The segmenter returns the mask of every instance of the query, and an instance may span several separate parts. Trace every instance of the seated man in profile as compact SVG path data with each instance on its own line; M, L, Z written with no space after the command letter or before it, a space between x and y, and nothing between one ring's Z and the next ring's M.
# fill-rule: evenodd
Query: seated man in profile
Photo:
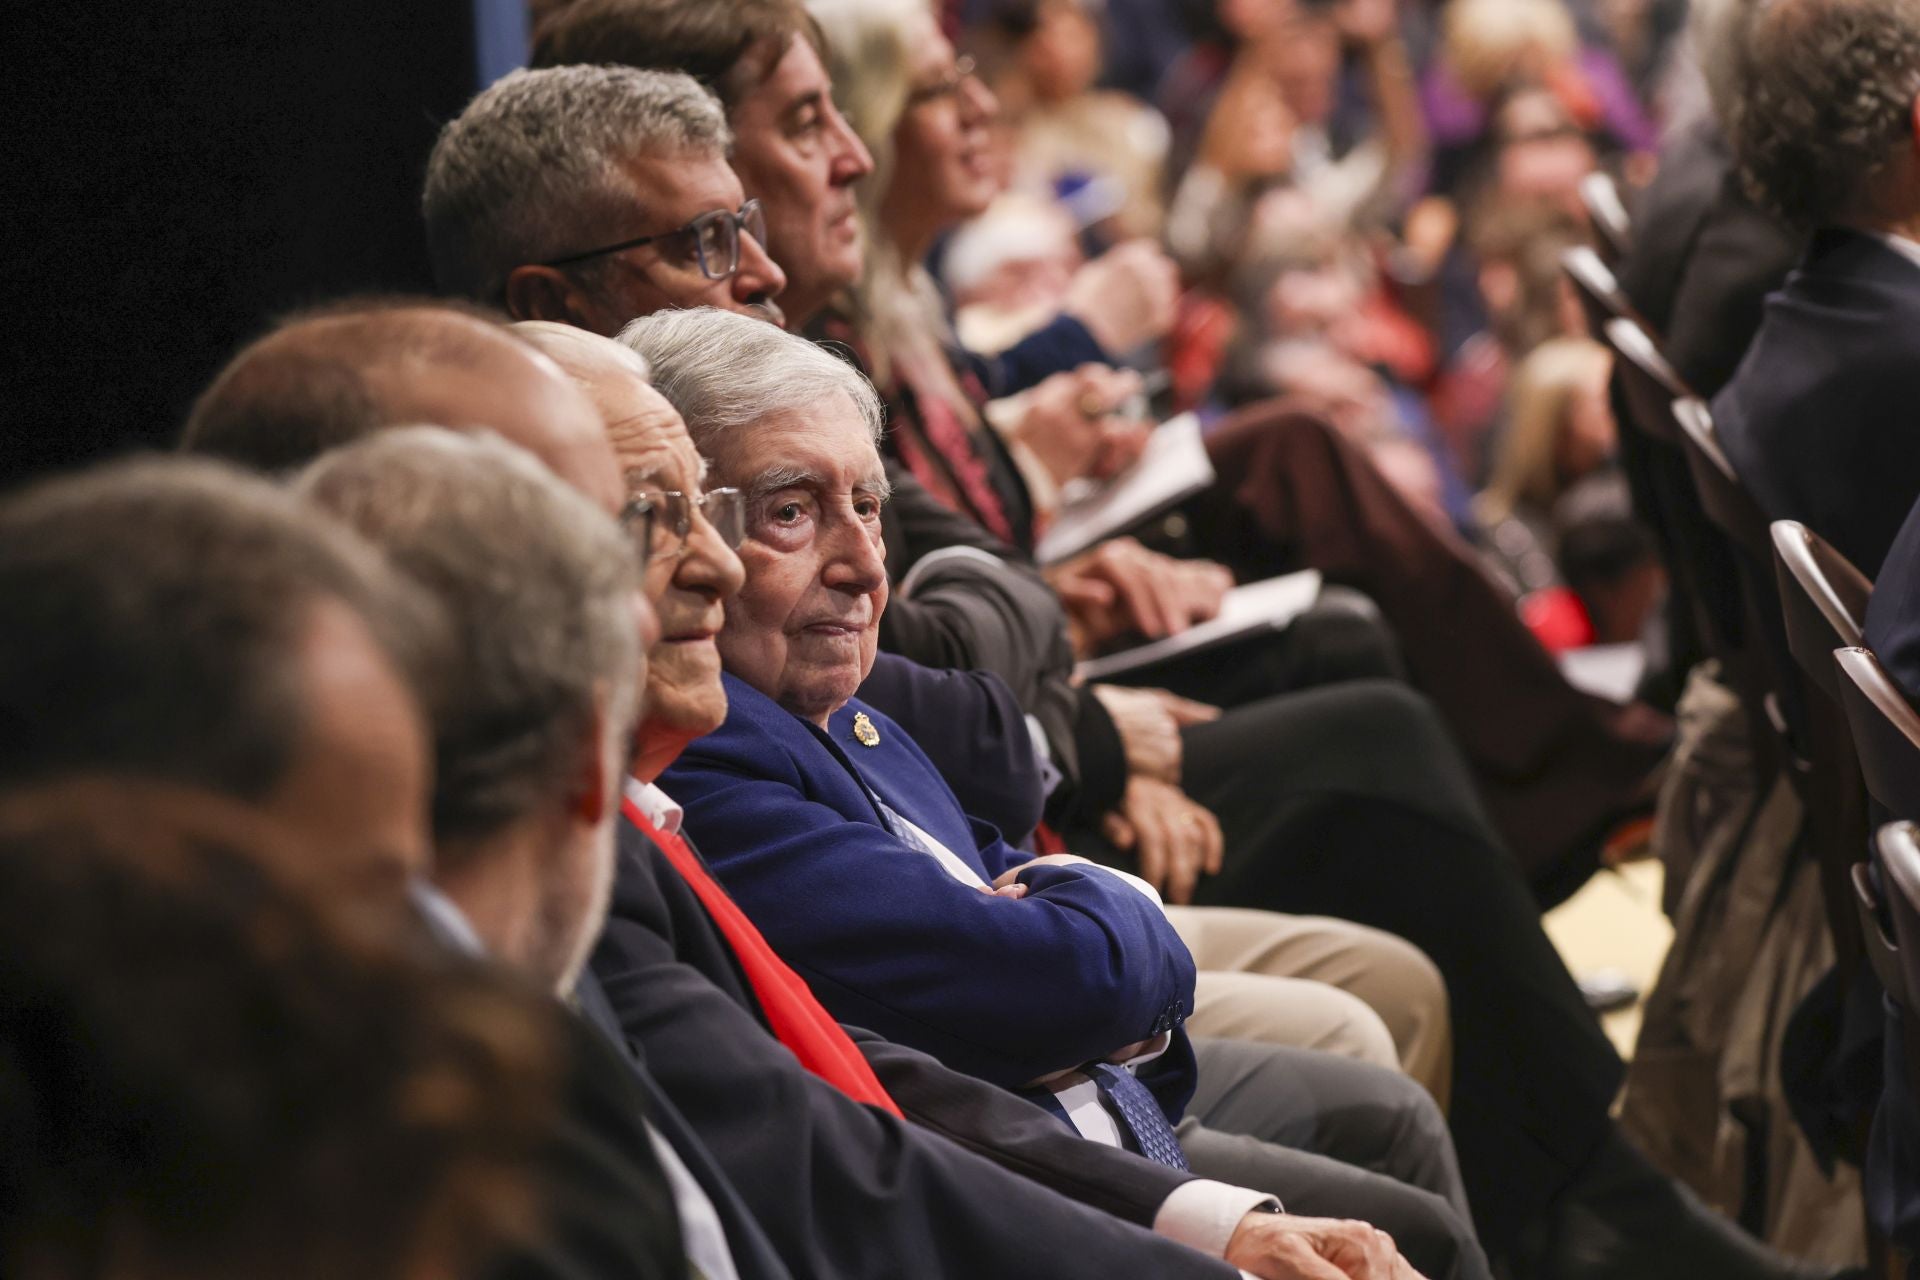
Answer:
M0 593L9 603L0 630L0 790L95 774L163 781L210 790L285 825L342 877L409 885L416 908L441 902L427 877L447 873L429 829L429 741L417 689L439 708L451 648L440 610L361 541L270 483L203 460L165 459L122 463L29 488L0 503ZM536 1185L542 1217L536 1233L486 1274L517 1277L669 1277L685 1271L672 1197L618 1063L579 1018L554 1016L550 1044L567 1091L560 1116L548 1116ZM545 903L525 896L517 910L482 922L530 939L542 935L525 924ZM497 944L494 952L518 963L521 951ZM540 976L551 989L559 970Z
M1907 0L1778 0L1755 17L1740 68L1740 109L1733 127L1734 149L1748 181L1772 212L1813 235L1799 266L1767 301L1763 321L1737 372L1712 403L1713 415L1730 461L1769 518L1802 520L1873 578L1920 489L1920 448L1915 447L1914 406L1920 399L1920 7Z

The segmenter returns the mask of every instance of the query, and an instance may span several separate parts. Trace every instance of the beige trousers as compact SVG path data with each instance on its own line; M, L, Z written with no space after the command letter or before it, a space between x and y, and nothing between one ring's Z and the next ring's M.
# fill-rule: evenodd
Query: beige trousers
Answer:
M1195 1012L1187 1026L1193 1034L1311 1048L1403 1070L1445 1107L1450 1089L1452 1046L1446 986L1434 965L1418 948L1392 934L1334 918L1286 915L1257 909L1167 906L1167 915L1193 955L1199 973Z

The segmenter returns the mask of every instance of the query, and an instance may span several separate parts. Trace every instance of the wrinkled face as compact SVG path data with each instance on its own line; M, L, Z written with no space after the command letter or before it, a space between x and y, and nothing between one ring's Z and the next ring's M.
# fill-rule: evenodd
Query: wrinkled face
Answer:
M361 619L343 604L329 600L314 607L298 660L303 724L287 772L260 807L310 837L318 847L399 864L414 874L425 875L430 867L429 799L430 743L417 703Z
M848 398L837 394L804 410L783 412L722 435L715 449L715 477L746 492L746 537L739 554L746 573L744 588L728 606L719 649L727 670L797 715L821 724L851 697L872 666L877 645L877 628L888 594L879 514L889 486L867 427Z
M646 573L646 591L660 622L661 637L650 653L635 772L648 781L676 757L685 744L720 727L727 710L717 639L726 617L725 601L739 591L744 577L741 561L703 514L695 507L684 542L670 528L659 532ZM699 499L707 469L677 412L654 388L631 376L599 397L630 498L677 492Z
M862 268L861 232L853 185L872 172L873 159L833 103L831 82L812 45L796 36L767 79L741 101L729 119L736 139L732 161L747 192L765 205L770 252L788 276L788 301L796 323L802 322L840 291L858 281Z
M664 309L710 306L784 322L776 299L786 287L786 278L763 245L741 232L738 269L728 279L712 280L702 273L692 235L676 235L590 261L577 271L577 278L595 293L607 316L602 328L610 334L630 320ZM739 211L746 199L740 180L722 155L685 155L633 158L624 167L644 211L634 227L611 229L619 238L664 235L685 227L696 217L714 211Z
M996 98L977 76L957 76L955 52L929 15L916 17L916 29L909 42L912 61L907 106L894 130L895 169L882 202L881 217L890 236L910 246L986 209L1000 189L990 126L999 107Z

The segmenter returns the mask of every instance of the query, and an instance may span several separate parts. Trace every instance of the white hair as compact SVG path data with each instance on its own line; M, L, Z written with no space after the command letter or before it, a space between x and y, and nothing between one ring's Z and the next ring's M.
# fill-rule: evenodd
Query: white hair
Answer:
M870 382L852 364L814 343L763 320L713 308L661 311L631 322L618 338L645 358L651 368L655 387L679 412L702 455L712 457L712 442L720 432L753 424L775 413L802 411L837 393L850 401L876 445L883 429L883 408Z
M435 277L442 289L498 304L509 273L517 266L568 256L639 232L645 193L638 190L623 167L639 157L725 156L732 141L719 100L684 73L608 66L569 66L512 72L481 93L441 132L428 163L422 206Z

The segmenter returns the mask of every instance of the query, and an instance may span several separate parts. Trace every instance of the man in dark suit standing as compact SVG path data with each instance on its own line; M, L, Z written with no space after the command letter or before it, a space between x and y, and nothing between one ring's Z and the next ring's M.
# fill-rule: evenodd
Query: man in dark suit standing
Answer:
M1920 10L1908 0L1783 0L1761 14L1752 30L1734 139L1737 156L1755 190L1778 214L1815 232L1802 264L1768 302L1761 329L1731 382L1713 402L1714 417L1733 465L1770 518L1799 518L1874 575L1920 490L1920 432L1914 421L1920 398Z

